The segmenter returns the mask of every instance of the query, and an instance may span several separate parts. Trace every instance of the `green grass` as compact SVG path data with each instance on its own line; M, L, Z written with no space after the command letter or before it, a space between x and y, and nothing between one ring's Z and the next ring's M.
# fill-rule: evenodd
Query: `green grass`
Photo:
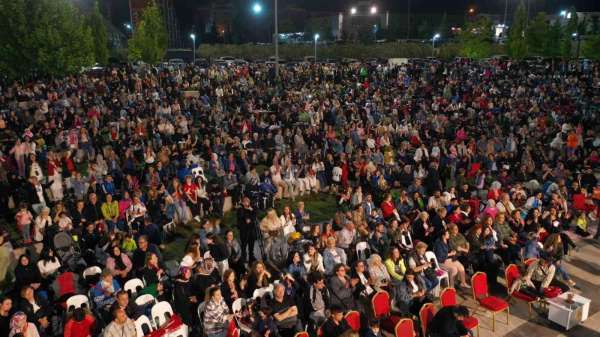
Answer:
M332 219L337 209L335 196L328 194L321 193L300 197L293 201L290 199L286 199L276 202L276 209L279 215L285 206L290 206L292 210L295 210L298 201L304 201L306 210L310 213L311 218L311 222L319 222L328 221ZM201 225L193 221L185 226L178 226L176 238L172 241L166 244L163 254L165 260L169 260L174 259L179 260L184 254L184 247L188 239L193 233L197 233ZM221 228L233 229L237 236L237 229L235 228L236 214L235 209L226 213L222 219ZM259 221L264 216L265 212L261 210L258 214Z

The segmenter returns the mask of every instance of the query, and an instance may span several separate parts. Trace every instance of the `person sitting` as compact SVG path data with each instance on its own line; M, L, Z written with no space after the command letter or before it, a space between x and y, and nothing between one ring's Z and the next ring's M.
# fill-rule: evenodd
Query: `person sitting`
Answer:
M125 310L127 314L127 316L135 320L140 317L144 313L143 309L134 302L136 301L131 301L128 292L124 291L125 290L120 290L116 295L116 300L111 307L111 312L113 312L117 307L121 308Z
M427 331L430 337L470 337L470 332L464 325L462 320L470 315L467 307L458 305L460 306L450 306L441 308L434 316L433 319L429 322Z
M425 283L419 276L418 278L414 271L409 269L406 272L404 276L404 280L398 284L395 296L396 302L402 313L418 316L421 309L424 304L432 302L428 295Z
M556 268L553 259L545 254L542 254L541 257L529 265L525 274L522 278L514 282L510 290L511 295L516 290L535 298L542 298L546 296L550 286L561 288L560 289L562 293L569 291L570 287L555 278Z
M103 310L108 314L110 306L115 302L114 294L121 290L121 286L119 285L118 281L114 279L111 270L105 269L101 275L100 281L92 288L92 292L93 300L99 310Z
M332 294L331 299L332 305L337 305L347 310L351 310L355 307L354 294L353 296L354 287L357 282L356 279L353 284L346 274L346 266L343 264L337 264L334 268L335 274L330 278L329 283L329 288Z
M94 331L96 323L95 318L90 314L85 312L84 308L76 308L73 313L72 317L67 321L64 327L64 337L86 337L94 335Z
M104 337L136 337L137 335L135 324L133 320L127 316L126 311L118 306L113 312L114 320L111 321L104 330Z
M273 298L269 305L273 310L273 315L278 331L282 337L293 337L296 331L302 330L302 324L298 317L298 309L292 297L286 295L286 290L283 284L280 283L275 285L273 292Z
M321 327L322 335L329 337L340 337L345 331L349 329L348 325L344 319L344 315L342 307L336 305L332 305L330 311L330 316Z

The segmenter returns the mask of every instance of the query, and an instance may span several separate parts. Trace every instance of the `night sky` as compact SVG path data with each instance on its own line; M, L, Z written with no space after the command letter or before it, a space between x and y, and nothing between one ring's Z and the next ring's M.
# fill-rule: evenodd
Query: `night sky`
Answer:
M474 6L479 12L495 14L500 14L504 13L505 0L411 0L411 13L436 13L445 12L449 14L458 13L464 13L469 7ZM530 12L544 11L552 13L574 6L579 11L600 11L600 0L530 0ZM320 12L327 11L335 12L340 11L347 11L356 2L348 0L279 0L280 7L290 3L297 7L303 7L310 11L316 11ZM193 25L193 12L196 7L208 4L214 1L224 1L222 0L174 0L176 11L180 26L187 27ZM109 1L113 3L113 11L112 15L113 23L118 24L128 21L129 16L127 0L100 0L104 2ZM393 12L405 12L407 7L407 0L380 0L376 2L381 10L389 10ZM509 16L513 13L520 0L509 0ZM270 6L274 0L260 0L266 8ZM249 9L254 0L247 0Z

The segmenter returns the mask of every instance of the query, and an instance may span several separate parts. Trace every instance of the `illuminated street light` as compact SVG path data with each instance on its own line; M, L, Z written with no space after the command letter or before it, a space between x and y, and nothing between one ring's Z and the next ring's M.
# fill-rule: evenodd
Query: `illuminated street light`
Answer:
M372 6L370 9L370 13L372 14L376 14L377 12L377 8L376 6Z
M193 44L193 62L195 65L195 55L196 51L195 44L196 35L193 33L191 33L190 36L191 40L192 38Z
M569 11L566 15L567 20L568 19L571 19L572 15L571 11L570 13Z
M472 15L473 14L475 13L475 9L471 7L470 9L469 7L468 13Z
M132 30L132 25L129 23L124 23L125 28L128 30Z
M435 47L435 41L440 38L440 35L441 34L437 33L432 37L432 56L434 55Z
M579 35L577 34L579 33L575 32L573 34L572 32L572 37L575 38Z
M252 8L253 12L256 14L258 14L262 12L262 5L259 3L255 3Z
M316 65L317 55L317 42L320 37L319 33L316 33L314 36L314 61Z
M567 11L566 10L562 10L560 13L560 16L565 17L566 17L567 13Z
M356 7L352 7L350 10L350 14L353 15L355 15L357 13L357 9Z

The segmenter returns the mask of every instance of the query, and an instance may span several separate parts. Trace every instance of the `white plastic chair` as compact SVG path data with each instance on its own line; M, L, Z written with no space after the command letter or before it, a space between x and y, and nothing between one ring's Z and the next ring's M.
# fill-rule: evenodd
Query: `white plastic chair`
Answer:
M159 328L165 324L173 315L173 310L170 304L165 301L157 303L151 308L151 316L154 323L157 328Z
M92 266L87 268L83 271L83 277L84 279L88 277L96 275L100 275L102 273L102 269L100 267L96 266Z
M135 302L138 306L142 306L147 304L155 300L154 296L150 294L145 294L136 298Z
M144 288L144 284L142 280L138 278L134 278L129 280L124 284L124 290L130 293L130 294L133 298L138 292L138 291ZM139 286L139 290L138 289Z
M262 297L266 294L272 292L274 288L273 284L270 284L269 286L261 288L256 289L253 293L253 299L261 298Z
M147 328L148 333L152 332L153 330L152 324L150 320L147 316L143 315L136 320L134 321L137 335L137 337L143 337L147 335L144 331L144 326L148 327Z
M369 246L368 243L363 241L364 242L358 242L356 245L356 252L358 260L366 260L367 258L367 251L369 250Z
M447 284L449 285L449 277L448 272L440 268L439 265L436 255L431 251L427 251L425 254L425 257L427 261L434 261L436 273L438 281L438 285L432 290L432 293L435 297L439 297L441 290L441 281L445 279Z
M86 305L88 309L90 309L90 305L88 297L86 295L78 294L79 295L74 295L68 298L66 302L67 308L68 311L72 306L75 310L75 308L79 308L83 306L84 304Z

